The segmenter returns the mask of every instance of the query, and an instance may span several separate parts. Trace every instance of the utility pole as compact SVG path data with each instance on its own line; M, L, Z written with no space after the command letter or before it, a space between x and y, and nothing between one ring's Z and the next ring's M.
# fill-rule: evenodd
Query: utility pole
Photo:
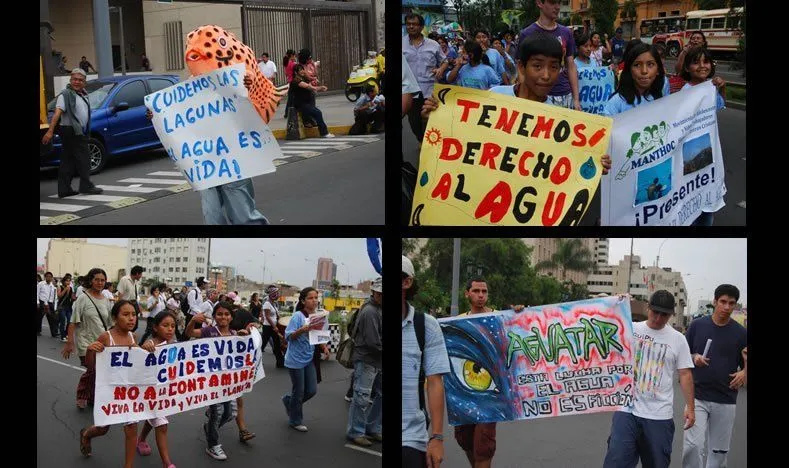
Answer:
M460 253L461 247L460 238L454 238L453 243L452 283L451 303L450 316L458 316L458 297L459 287Z

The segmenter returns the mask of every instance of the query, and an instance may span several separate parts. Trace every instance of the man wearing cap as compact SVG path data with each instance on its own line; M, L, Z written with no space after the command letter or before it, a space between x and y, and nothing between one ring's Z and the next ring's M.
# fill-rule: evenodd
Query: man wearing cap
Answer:
M615 31L615 37L610 41L611 45L612 55L612 63L617 66L623 59L624 50L626 42L622 35L623 31L622 27L618 27Z
M633 324L634 348L634 387L633 400L631 404L614 413L611 431L608 441L608 448L604 463L605 468L635 467L640 457L643 466L669 468L674 432L673 409L675 370L679 370L679 380L686 403L684 414L684 430L690 429L695 423L694 391L692 371L693 363L687 342L682 334L667 324L675 312L675 297L667 290L657 290L650 299L647 320Z
M49 128L42 138L42 143L48 146L54 135L54 131L60 121L60 132L62 147L61 158L58 173L58 197L62 198L79 194L99 194L104 191L92 184L90 180L90 154L88 146L91 112L88 95L85 90L86 72L79 68L75 68L71 72L70 82L62 92L57 96L56 107ZM72 190L71 183L75 172L80 177L79 192Z
M699 318L691 322L686 335L695 366L693 372L695 391L695 406L698 417L697 424L684 433L683 452L683 467L688 468L700 468L705 466L703 459L705 441L707 447L706 468L727 467L727 459L736 412L737 393L747 380L747 363L744 352L747 346L747 331L743 326L730 318L740 296L739 290L735 285L723 284L717 287L714 293L714 310L712 315Z
M379 276L371 286L371 297L359 310L352 336L354 347L352 358L354 362L354 394L349 409L346 437L354 443L361 446L372 446L371 439L382 443L382 308L382 280Z
M444 456L443 437L443 420L445 409L444 384L442 375L450 372L449 361L442 332L436 319L428 314L416 313L414 307L407 302L415 296L417 289L413 264L407 257L402 256L402 271L401 275L402 289L402 410L401 417L402 439L401 449L402 467L429 468L439 468ZM429 432L425 412L420 407L420 401L426 389L420 386L420 370L425 374L427 400L424 406L428 409L430 419ZM424 321L424 347L421 351L415 325L416 319Z

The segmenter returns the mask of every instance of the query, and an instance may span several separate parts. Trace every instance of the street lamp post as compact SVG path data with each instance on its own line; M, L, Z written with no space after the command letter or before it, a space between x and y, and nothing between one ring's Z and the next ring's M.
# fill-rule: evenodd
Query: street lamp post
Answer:
M122 7L117 7L110 7L109 10L111 12L115 12L119 13L119 20L120 28L119 26L120 38L120 55L122 75L126 76L125 51L123 23ZM112 74L109 75L112 76Z
M262 282L265 286L265 282L266 264L266 253L263 249L259 250L263 255L264 259L263 264L263 275Z
M665 242L669 240L667 237L660 245L658 251L657 257L656 258L656 262L655 266L658 267L659 267L660 252Z

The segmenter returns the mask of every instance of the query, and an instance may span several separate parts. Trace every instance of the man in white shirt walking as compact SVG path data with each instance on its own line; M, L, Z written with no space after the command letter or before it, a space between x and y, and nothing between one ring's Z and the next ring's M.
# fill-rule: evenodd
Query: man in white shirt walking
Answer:
M46 314L52 338L58 338L57 318L55 311L56 288L53 281L53 274L47 271L44 276L44 281L39 282L37 286L38 314L37 312L37 336L41 336L42 326L42 319Z
M140 313L140 308L138 303L139 297L139 281L141 280L144 270L143 266L135 265L131 270L130 274L122 277L118 283L117 289L118 295L118 300L127 300L131 302L135 308L138 320L133 330L135 332L139 324Z
M258 65L262 74L273 83L274 82L274 78L277 72L277 68L275 63L269 59L269 54L265 51L261 56L261 61Z
M688 344L684 336L666 323L675 312L675 302L673 294L665 290L657 290L650 299L648 310L648 320L633 325L634 347L634 398L632 404L614 413L604 468L634 468L640 459L644 467L669 468L674 432L673 409L675 370L679 370L679 380L686 403L684 414L684 430L691 428L695 422L694 389L692 372L693 364Z

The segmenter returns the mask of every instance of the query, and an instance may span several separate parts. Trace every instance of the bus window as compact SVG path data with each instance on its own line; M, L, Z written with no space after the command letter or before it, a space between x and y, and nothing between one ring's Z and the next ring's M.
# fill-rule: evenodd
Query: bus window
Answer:
M714 29L725 29L725 22L726 18L725 17L721 17L719 18L713 18L713 22L712 27Z
M700 18L693 18L687 20L687 25L686 30L698 30L700 25Z
M712 22L712 18L702 18L701 20L701 24L700 29L704 30L708 29L711 29Z

